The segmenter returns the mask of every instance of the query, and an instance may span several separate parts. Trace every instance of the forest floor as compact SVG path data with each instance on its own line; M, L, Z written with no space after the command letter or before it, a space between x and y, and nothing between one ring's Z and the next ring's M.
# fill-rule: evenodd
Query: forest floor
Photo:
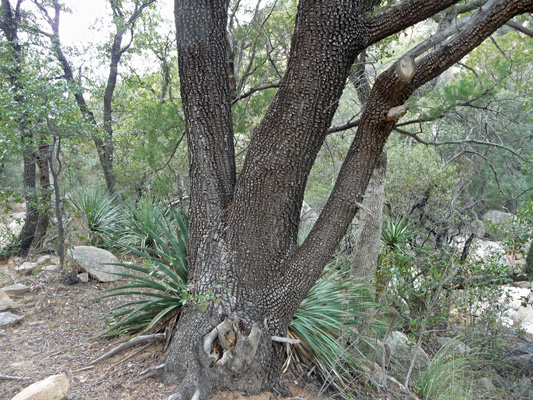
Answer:
M97 339L106 329L104 318L121 301L116 298L100 299L106 289L113 285L91 281L64 287L59 281L57 272L45 271L33 276L22 276L15 272L15 267L20 260L12 259L8 261L0 261L0 288L19 282L29 287L29 291L18 296L10 296L20 306L12 313L25 316L21 323L4 328L6 335L0 337L0 375L4 375L31 378L23 381L12 381L0 380L0 400L9 400L28 385L53 375L65 373L70 381L69 400L91 400L162 399L171 394L176 387L166 385L155 379L151 378L137 384L133 383L142 371L157 364L162 354L162 344L152 345L139 352L142 345L128 349L94 366L87 366L90 362L120 344L121 339ZM318 391L312 384L287 377L286 382L296 399L320 399ZM241 393L217 393L212 400L230 400L244 398ZM245 397L251 400L267 400L279 398L276 394L266 393L259 396Z

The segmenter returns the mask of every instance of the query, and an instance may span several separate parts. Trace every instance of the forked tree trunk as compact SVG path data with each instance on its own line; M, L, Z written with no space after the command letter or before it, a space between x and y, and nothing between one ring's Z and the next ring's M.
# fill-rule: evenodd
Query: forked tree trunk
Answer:
M331 195L322 213L302 245L296 246L299 217L308 175L326 135L353 62L364 48L453 4L456 0L433 2L418 0L402 2L391 11L376 14L372 9L380 1L300 0L286 73L264 119L254 132L242 170L236 179L230 104L230 82L226 36L228 0L175 0L181 90L188 138L191 187L191 204L189 212L189 293L192 299L183 311L163 360L163 375L166 382L179 384L177 392L168 399L206 399L211 391L226 389L256 393L276 387L285 355L283 346L276 337L286 337L288 326L300 302L316 281L344 235L358 208L371 175L394 124L406 109L403 105L413 91L451 66L515 14L533 9L533 0L491 0L492 6L473 16L460 33L442 42L432 42L436 49L418 61L415 74L413 58L421 53L405 57L378 77L362 114L357 134L348 152Z

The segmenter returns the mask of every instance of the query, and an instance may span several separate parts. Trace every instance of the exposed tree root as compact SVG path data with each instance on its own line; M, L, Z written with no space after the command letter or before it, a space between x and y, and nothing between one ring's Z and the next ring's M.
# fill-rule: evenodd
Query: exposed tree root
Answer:
M226 318L223 322L218 325L204 337L203 349L216 365L225 366L235 372L251 364L256 354L259 343L261 332L257 325L254 324L248 336L241 332L238 321L232 321ZM218 338L218 343L214 342Z
M116 348L106 353L100 357L90 362L88 365L93 365L98 363L113 356L126 349L142 343L147 343L148 345L159 342L165 342L165 333L157 333L159 334L146 335L137 337L130 340L122 344Z

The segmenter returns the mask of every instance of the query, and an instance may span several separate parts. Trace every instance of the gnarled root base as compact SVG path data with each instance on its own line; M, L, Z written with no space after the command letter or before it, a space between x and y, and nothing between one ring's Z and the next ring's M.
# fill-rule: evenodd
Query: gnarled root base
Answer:
M165 400L205 400L213 391L232 390L241 391L251 395L272 389L276 386L277 391L287 392L278 381L280 370L285 354L283 344L271 341L272 333L264 323L256 320L244 322L240 319L225 318L221 323L216 317L189 309L182 316L171 343L163 360L165 366L163 376L165 383L179 385L178 391Z

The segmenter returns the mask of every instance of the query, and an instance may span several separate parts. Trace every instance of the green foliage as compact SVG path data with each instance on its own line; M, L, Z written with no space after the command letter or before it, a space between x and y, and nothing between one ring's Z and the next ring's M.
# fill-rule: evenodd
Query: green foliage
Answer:
M188 234L187 221L183 214L176 210L172 210L171 215L175 223L169 224L168 220L152 214L161 236L148 226L144 227L144 231L148 238L148 243L153 243L155 247L132 247L124 245L124 247L144 260L144 265L140 266L124 263L119 264L127 269L132 273L118 274L130 281L126 284L109 289L111 293L103 297L130 296L137 296L138 298L119 307L119 310L110 315L109 329L106 334L116 334L120 335L130 332L142 332L159 329L165 323L157 324L161 321L167 321L178 313L183 305L194 300L187 293L186 285L187 281L187 246Z
M386 218L384 222L381 236L381 240L382 244L386 250L384 251L400 251L408 244L410 239L415 235L409 228L407 220L402 217L396 221L392 221L390 218Z
M359 361L346 346L346 336L356 327L360 328L368 322L372 309L376 308L377 304L373 302L367 288L362 285L355 284L345 272L333 271L327 267L322 277L309 292L303 300L295 314L292 324L289 328L289 336L301 341L300 345L292 346L289 350L288 364L292 363L297 370L303 373L316 367L315 372L326 385L330 385L341 391L345 391L353 381L359 369Z
M504 231L504 245L509 251L514 252L514 251L523 253L525 245L529 243L533 238L533 200L528 200L525 205L518 210L516 216L511 223L501 227L496 227Z
M418 205L434 214L436 221L448 216L449 208L453 190L459 172L454 164L443 161L435 148L419 145L408 146L404 143L392 142L387 151L388 163L386 190L386 201L390 206L392 216L408 216Z
M115 241L117 246L122 248L135 247L160 249L157 243L157 238L164 237L165 233L164 228L172 229L176 222L170 218L166 218L166 213L165 206L149 197L143 197L134 204L130 204L126 209L124 217L120 223Z
M100 244L109 245L111 240L114 236L118 229L119 224L123 217L123 212L122 207L116 204L117 200L115 195L109 194L105 189L81 189L70 194L68 198L76 210L84 213L88 220L89 229L93 235L93 243Z
M443 346L432 359L429 365L417 383L418 389L418 394L429 400L468 400L479 397L476 396L477 385L475 383L475 379L482 376L476 370L482 366L486 368L486 360L474 354L460 354L456 348L456 341L450 341L447 345Z

